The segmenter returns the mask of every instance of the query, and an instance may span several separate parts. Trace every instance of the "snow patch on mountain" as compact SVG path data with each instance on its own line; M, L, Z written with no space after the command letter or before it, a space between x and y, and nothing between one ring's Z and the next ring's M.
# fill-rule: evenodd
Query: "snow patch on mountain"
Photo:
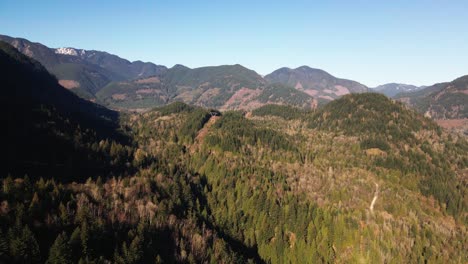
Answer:
M58 54L69 55L74 56L78 56L78 53L79 51L73 48L69 48L61 47L63 48L59 48L55 49L55 53Z
M382 85L373 88L373 90L391 97L395 96L397 94L417 91L422 89L426 86L417 86L405 84L395 83L390 83Z

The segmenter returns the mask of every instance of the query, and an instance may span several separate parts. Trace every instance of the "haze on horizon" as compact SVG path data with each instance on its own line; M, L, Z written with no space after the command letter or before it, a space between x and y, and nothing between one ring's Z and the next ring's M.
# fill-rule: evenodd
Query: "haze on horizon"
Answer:
M240 64L265 75L281 67L295 68L304 65L322 69L338 77L356 80L370 87L391 82L425 85L448 81L468 73L468 36L466 29L468 22L468 1L392 1L386 4L379 1L294 1L272 3L268 1L150 1L81 1L77 3L70 1L17 1L7 0L0 3L0 34L24 38L53 47L71 47L106 51L127 59L148 61L170 67L175 64L181 64L191 67L228 64Z

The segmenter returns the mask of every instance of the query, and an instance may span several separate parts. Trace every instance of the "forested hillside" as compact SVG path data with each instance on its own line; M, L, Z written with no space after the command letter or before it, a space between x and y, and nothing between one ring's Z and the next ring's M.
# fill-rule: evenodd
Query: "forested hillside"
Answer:
M5 165L0 169L5 176L8 172L15 176L23 176L27 174L36 178L41 176L48 177L56 177L62 181L85 179L96 174L107 174L117 167L123 169L127 160L132 154L128 147L129 139L120 130L118 113L79 98L71 92L60 86L55 78L51 75L36 61L30 59L6 43L0 41L0 67L2 74L3 95L1 99L2 117L3 122L7 124L4 147L8 153Z
M397 263L422 261L437 262L462 262L466 257L466 189L467 143L464 138L455 138L446 134L431 121L380 95L372 94L347 96L318 112L309 113L282 106L268 106L244 115L238 112L226 112L210 121L206 121L208 115L196 117L195 112L175 111L171 113L164 109L134 117L131 127L138 127L136 138L141 144L146 155L163 156L174 155L173 159L189 164L189 168L206 178L205 192L207 208L200 214L216 228L239 242L265 262L279 263L290 262L393 262ZM189 124L209 123L215 120L203 138L188 132ZM355 116L353 127L344 122L349 114Z
M448 134L429 119L380 94L363 94L347 95L318 110L306 110L283 105L267 105L250 112L219 111L176 102L144 113L118 114L79 98L59 85L43 67L6 44L1 44L0 59L4 89L8 91L2 99L4 117L7 124L7 153L11 154L2 170L0 194L0 262L11 263L346 263L464 263L468 257L467 200L468 143L463 136ZM283 100L268 93L265 100Z
M464 119L468 118L468 110L466 106L468 102L468 75L456 79L451 82L445 83L439 83L416 92L399 94L395 97L401 101L406 103L421 112L435 119Z
M283 84L267 84L265 80L255 72L240 65L226 65L191 69L181 65L177 65L167 70L163 75L130 81L110 83L97 93L97 98L107 106L122 109L147 109L152 107L165 105L174 102L181 101L193 105L223 109L251 109L271 103L290 105L309 109L317 106L311 96L303 92Z
M202 262L208 260L212 262L242 260L243 253L236 254L226 242L207 224L192 217L200 208L195 208L195 202L201 194L203 177L189 173L182 163L170 162L163 157L149 157L139 150L127 122L121 122L117 113L81 99L61 86L39 63L25 56L6 43L0 43L0 65L3 72L2 81L5 92L2 98L3 120L7 123L6 162L2 169L0 196L0 263L101 263L111 260L118 263ZM199 125L187 130L199 129Z
M293 87L298 90L306 93L314 97L318 101L315 103L323 104L350 93L360 93L369 91L367 87L355 81L338 78L322 70L311 68L307 66L302 66L295 69L291 69L286 67L280 68L265 76L266 80L271 83L279 83Z

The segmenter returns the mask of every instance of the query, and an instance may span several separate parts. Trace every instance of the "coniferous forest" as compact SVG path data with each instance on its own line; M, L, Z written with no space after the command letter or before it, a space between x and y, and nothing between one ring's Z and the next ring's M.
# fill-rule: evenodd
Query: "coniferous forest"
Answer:
M60 86L41 64L2 42L0 46L0 65L3 94L1 98L2 121L7 124L3 141L6 157L0 176L0 263L466 263L468 258L468 200L467 196L468 144L465 135L448 133L431 120L404 105L379 94L369 93L346 95L315 110L269 104L251 111L220 111L176 102L141 113L114 111L82 99Z

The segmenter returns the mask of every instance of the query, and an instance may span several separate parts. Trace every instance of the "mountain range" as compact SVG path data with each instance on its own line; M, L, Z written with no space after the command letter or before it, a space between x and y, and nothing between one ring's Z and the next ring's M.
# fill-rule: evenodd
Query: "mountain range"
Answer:
M130 62L115 55L99 51L70 48L63 48L53 49L39 43L35 43L25 39L19 38L14 38L0 34L0 40L10 44L24 54L39 61L48 71L56 76L61 85L73 91L82 97L89 99L95 99L95 93L111 82L140 78L156 75L166 70L166 67L140 61Z
M399 94L395 97L399 100L402 101L415 108L419 111L435 119L463 119L468 118L468 75L466 75L449 82L436 84L419 91L409 93Z
M282 68L269 74L264 78L255 72L240 65L224 65L191 69L182 65L176 65L169 69L164 66L138 61L130 62L117 56L104 52L71 48L49 48L39 43L34 43L24 39L0 35L0 39L12 45L24 54L41 62L50 72L56 76L60 84L84 98L99 102L105 105L119 109L146 109L176 101L182 101L190 104L225 109L251 109L268 103L289 104L307 108L315 108L318 104L322 104L346 94L367 91L367 87L354 81L337 78L324 71L304 66L296 69Z
M181 65L176 65L161 75L143 79L111 83L103 88L96 94L97 98L105 104L118 108L145 108L163 105L176 101L180 101L194 105L224 109L250 109L256 106L269 103L289 104L308 108L312 107L312 97L302 92L281 84L269 84L255 72L240 65L229 65L191 69Z
M466 76L449 83L442 83L426 87L395 83L389 83L370 89L356 81L337 78L325 71L304 66L293 69L281 68L263 77L254 71L237 64L203 67L192 69L182 65L176 65L171 68L153 63L137 61L132 62L106 52L71 48L49 48L42 44L29 41L25 39L0 35L0 40L10 44L24 54L39 61L47 70L57 78L60 84L81 97L114 109L145 111L154 107L180 101L188 104L225 110L232 109L251 110L269 104L289 105L309 109L314 109L347 94L375 91L404 102L421 112L437 120L458 120L441 122L445 127L468 127L466 110L467 98Z

